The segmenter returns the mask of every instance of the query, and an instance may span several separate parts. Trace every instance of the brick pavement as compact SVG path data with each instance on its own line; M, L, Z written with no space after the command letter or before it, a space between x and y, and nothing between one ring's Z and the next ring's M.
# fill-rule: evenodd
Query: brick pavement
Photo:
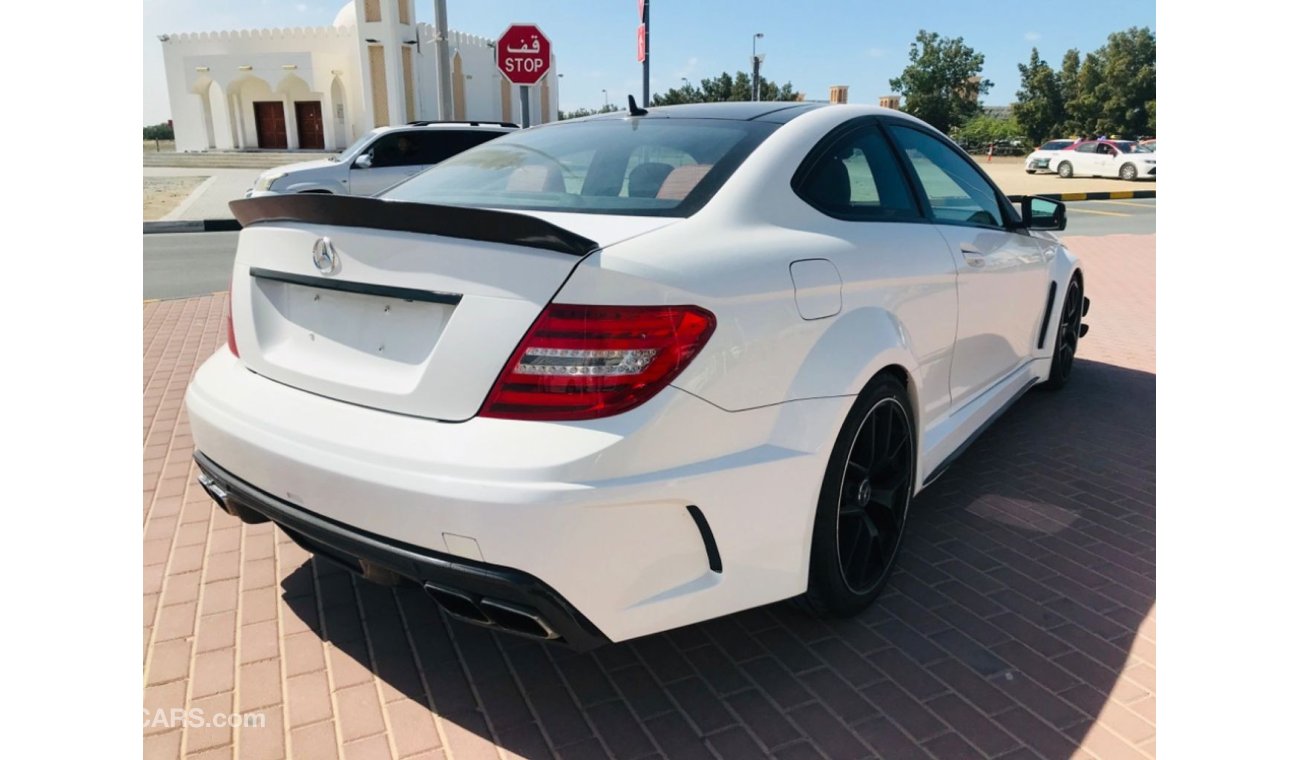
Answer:
M224 295L145 304L144 409L144 706L263 714L264 727L146 727L145 757L468 758L523 757L855 757L1149 758L1155 755L1155 518L1154 235L1071 239L1088 267L1087 291L1094 304L1072 386L1062 394L1029 393L914 504L913 524L891 588L866 614L850 621L819 621L781 603L582 655L448 621L415 590L373 587L310 557L270 525L246 526L218 511L196 484L182 393L195 368L224 340Z

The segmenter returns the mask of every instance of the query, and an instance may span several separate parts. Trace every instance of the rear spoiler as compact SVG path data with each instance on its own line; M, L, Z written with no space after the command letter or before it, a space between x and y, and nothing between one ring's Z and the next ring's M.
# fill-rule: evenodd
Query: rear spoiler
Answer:
M538 248L576 256L585 256L600 247L596 242L537 218L524 214L477 208L383 200L369 197L306 193L269 196L231 201L229 207L242 227L274 222L298 222L418 233Z

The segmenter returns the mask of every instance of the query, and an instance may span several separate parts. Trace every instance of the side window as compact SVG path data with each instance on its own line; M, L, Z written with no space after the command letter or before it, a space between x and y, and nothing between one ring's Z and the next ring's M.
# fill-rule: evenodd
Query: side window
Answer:
M936 220L990 226L1003 226L1003 218L995 189L968 161L947 145L932 137L912 128L890 125L890 131L914 169Z
M814 207L829 215L853 221L921 219L902 172L878 126L872 125L857 129L837 141L827 149L816 148L822 152L814 164L805 171L794 189L797 195Z
M421 155L425 152L421 133L413 131L386 134L378 138L369 149L373 156L371 168L378 168L422 164Z
M1080 153L1091 154L1096 153L1098 145L1097 143L1083 143L1075 150Z
M458 130L441 129L430 130L422 134L425 139L425 148L420 163L434 164L497 137L504 133L482 130Z

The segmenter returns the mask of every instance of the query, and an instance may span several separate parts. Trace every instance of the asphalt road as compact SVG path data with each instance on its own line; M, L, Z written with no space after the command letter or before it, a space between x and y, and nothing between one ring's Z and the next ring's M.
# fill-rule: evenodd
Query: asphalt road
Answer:
M1156 230L1156 199L1126 199L1126 200L1067 202L1067 226L1063 236L1092 236L1116 234L1154 234Z
M238 232L214 232L207 233L147 234L143 236L143 260L144 298L148 300L180 298L228 290L231 275Z
M232 232L209 233L144 234L143 255L144 296L147 300L189 297L227 290L229 282L238 233ZM1064 236L1093 236L1115 234L1154 234L1156 225L1156 201L1152 199L1136 200L1072 202L1067 205L1067 227Z

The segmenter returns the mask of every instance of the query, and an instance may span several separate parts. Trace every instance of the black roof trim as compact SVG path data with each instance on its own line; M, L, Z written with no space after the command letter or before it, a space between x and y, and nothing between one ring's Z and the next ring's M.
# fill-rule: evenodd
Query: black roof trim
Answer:
M368 197L321 194L287 194L231 201L229 205L235 217L243 227L272 222L297 222L409 232L537 248L577 256L585 256L600 247L596 242L532 216L510 212L477 208L384 200Z
M750 120L772 123L784 124L809 111L829 106L831 104L821 103L793 102L790 107L779 109L763 116L755 117Z
M800 108L805 109L824 105L794 101L770 101L766 102L744 101L696 103L647 108L648 113L640 118L712 119L748 121L754 120L775 121L780 120L763 118L791 109ZM629 118L630 114L627 110L594 116L590 118Z

